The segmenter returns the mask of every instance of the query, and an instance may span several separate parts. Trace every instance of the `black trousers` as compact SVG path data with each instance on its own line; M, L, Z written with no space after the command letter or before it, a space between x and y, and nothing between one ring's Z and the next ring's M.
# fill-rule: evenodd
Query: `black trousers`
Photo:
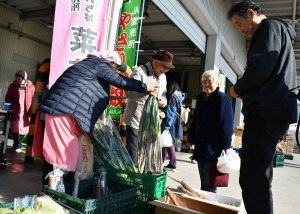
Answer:
M127 125L126 128L126 148L129 154L133 160L135 164L137 164L137 160L138 146L138 129L135 129Z
M243 136L242 140L241 159L240 177L239 180L242 191L243 200L248 214L273 214L273 200L271 186L273 175L273 168L272 161L276 150L276 146L288 129L289 123L288 121L283 121L267 118L254 113L246 117Z
M17 133L13 133L13 141L14 141L12 149L14 150L19 149L22 147L22 143L21 143L24 136L25 135L21 135Z
M213 163L204 163L198 162L198 168L200 176L201 186L201 190L212 192L216 193L217 189L217 188L211 185L211 164Z

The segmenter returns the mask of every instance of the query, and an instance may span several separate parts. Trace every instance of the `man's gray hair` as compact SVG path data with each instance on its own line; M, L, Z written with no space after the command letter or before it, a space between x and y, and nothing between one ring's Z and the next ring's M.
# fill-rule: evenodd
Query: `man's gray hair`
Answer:
M204 80L205 77L211 77L213 80L218 82L219 80L219 71L213 70L209 70L205 71L202 75L201 80Z

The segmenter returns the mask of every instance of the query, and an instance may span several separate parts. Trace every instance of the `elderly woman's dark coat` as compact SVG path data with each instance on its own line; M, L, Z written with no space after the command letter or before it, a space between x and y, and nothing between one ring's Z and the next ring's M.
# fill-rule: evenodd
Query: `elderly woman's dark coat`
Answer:
M145 84L143 82L128 78L118 74L115 70L113 70L109 62L103 59L93 56L89 56L89 57L67 69L57 80L48 93L41 106L41 111L45 112L51 115L61 115L66 114L74 117L82 129L91 136L93 136L93 131L96 121L103 112L109 103L110 84L123 89L137 91L142 93L146 93L147 89Z
M232 104L230 98L225 94L219 91L219 87L207 98L204 92L203 92L197 96L196 108L195 110L194 119L190 128L189 135L189 141L195 144L195 148L193 156L196 161L203 162L211 162L216 160L220 155L222 150L231 147L231 140L233 132L233 115Z

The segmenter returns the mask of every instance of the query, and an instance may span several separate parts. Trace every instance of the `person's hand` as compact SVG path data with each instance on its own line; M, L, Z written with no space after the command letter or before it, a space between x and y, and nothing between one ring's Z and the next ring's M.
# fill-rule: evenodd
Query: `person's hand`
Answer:
M235 86L231 86L230 89L230 94L233 98L237 98L240 96L235 92L234 87Z
M149 95L154 96L156 96L158 92L159 88L159 85L156 83L148 83L146 84L147 86L147 93L148 91Z
M159 111L159 115L160 119L164 119L165 117L165 113L163 111Z

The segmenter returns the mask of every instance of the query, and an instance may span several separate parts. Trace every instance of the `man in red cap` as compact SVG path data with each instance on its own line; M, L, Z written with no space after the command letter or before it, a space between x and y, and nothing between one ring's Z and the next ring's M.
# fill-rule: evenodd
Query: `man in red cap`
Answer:
M167 92L166 88L167 82L165 73L169 71L170 69L174 69L176 67L172 64L173 56L169 51L159 50L153 55L151 60L147 63L136 68L130 77L145 82L157 82L159 86L159 91L158 89L157 95L159 107L163 108L167 105L166 92ZM149 96L142 93L134 92L127 92L126 94L128 101L125 111L124 116L124 121L126 124L126 147L130 155L135 163L137 164L138 135L139 124L146 99Z

